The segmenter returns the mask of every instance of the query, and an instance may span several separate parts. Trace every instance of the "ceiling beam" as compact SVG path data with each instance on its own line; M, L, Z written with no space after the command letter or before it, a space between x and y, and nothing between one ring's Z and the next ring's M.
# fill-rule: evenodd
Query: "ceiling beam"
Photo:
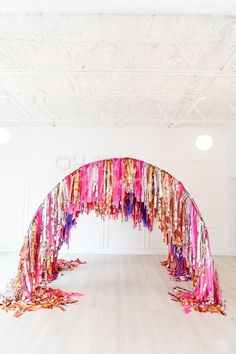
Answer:
M236 72L224 72L216 71L218 72L212 71L184 71L172 71L138 70L62 70L46 69L24 70L26 69L12 70L5 69L0 71L0 75L3 74L32 74L51 73L55 73L62 74L66 73L71 74L83 73L88 74L126 74L142 74L144 75L153 74L161 76L194 76L199 77L197 76L201 76L232 77L236 77Z

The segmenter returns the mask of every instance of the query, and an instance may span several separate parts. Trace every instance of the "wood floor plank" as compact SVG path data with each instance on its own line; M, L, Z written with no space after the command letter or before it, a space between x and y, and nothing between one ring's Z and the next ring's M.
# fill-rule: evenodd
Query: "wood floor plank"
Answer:
M228 316L192 312L186 315L178 304L170 300L167 293L176 284L170 280L165 268L160 266L160 262L165 257L145 255L88 255L80 257L87 260L88 264L82 265L73 271L64 273L52 286L68 290L76 290L86 293L78 305L69 305L64 312L57 309L51 310L42 310L26 314L18 319L4 313L0 312L0 354L71 354L75 353L86 354L190 354L236 354L236 257L216 257L216 265L219 271L224 297L227 301L228 309ZM16 263L12 261L15 256L5 253L1 260L0 279L5 279L4 271ZM7 274L14 273L8 269ZM79 255L71 255L71 259Z

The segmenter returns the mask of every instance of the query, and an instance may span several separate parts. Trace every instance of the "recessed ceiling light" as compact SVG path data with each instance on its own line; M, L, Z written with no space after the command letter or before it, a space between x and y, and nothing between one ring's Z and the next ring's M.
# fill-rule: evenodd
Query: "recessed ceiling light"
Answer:
M0 144L3 144L8 142L10 138L10 132L7 128L1 127L0 128Z
M213 140L211 136L206 134L202 135L199 135L196 140L196 147L200 150L204 151L208 150L212 147L213 143Z

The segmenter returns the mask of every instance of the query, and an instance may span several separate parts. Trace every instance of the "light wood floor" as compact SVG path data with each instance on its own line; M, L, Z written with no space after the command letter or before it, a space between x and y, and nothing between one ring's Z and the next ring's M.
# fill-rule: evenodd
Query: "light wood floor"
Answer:
M216 257L216 264L219 271L224 295L227 301L228 317L214 314L203 314L192 312L188 315L184 313L180 305L170 300L167 293L175 283L171 282L165 269L160 266L160 260L164 258L159 256L101 255L89 255L80 258L88 260L88 265L82 265L72 272L67 272L52 285L67 290L77 290L86 293L78 305L69 305L64 312L58 309L50 310L42 310L26 314L18 319L4 313L0 312L0 354L154 354L158 353L163 354L202 354L227 354L236 353L236 257ZM11 263L11 256L4 256L0 262L1 267L0 278L4 271Z

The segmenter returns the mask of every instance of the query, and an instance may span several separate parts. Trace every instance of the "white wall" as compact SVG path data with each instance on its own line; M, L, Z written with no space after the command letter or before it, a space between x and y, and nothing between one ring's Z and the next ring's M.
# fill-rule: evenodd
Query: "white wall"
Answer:
M214 141L214 147L209 152L200 152L195 148L194 141L200 130L176 128L169 129L161 128L86 128L66 127L54 128L44 127L16 128L11 130L12 136L8 144L0 146L0 250L18 251L29 223L39 204L48 192L60 179L81 164L85 162L102 158L128 156L142 159L152 163L168 171L183 182L196 201L209 228L212 247L214 254L234 254L232 199L230 187L230 179L234 172L231 165L234 161L229 162L229 149L233 147L234 132L215 130L210 131ZM91 216L82 216L77 228L72 232L71 252L90 253L125 253L162 254L166 252L165 246L162 242L161 236L157 230L150 236L146 230L132 230L132 225L109 221L103 222ZM62 163L71 165L67 171L61 171L56 163Z
M228 136L227 157L228 165L229 183L228 188L230 197L229 199L231 214L230 212L229 216L231 219L231 233L232 237L231 238L232 242L231 244L231 248L233 251L235 255L236 253L236 122L235 124L231 126L228 132Z

